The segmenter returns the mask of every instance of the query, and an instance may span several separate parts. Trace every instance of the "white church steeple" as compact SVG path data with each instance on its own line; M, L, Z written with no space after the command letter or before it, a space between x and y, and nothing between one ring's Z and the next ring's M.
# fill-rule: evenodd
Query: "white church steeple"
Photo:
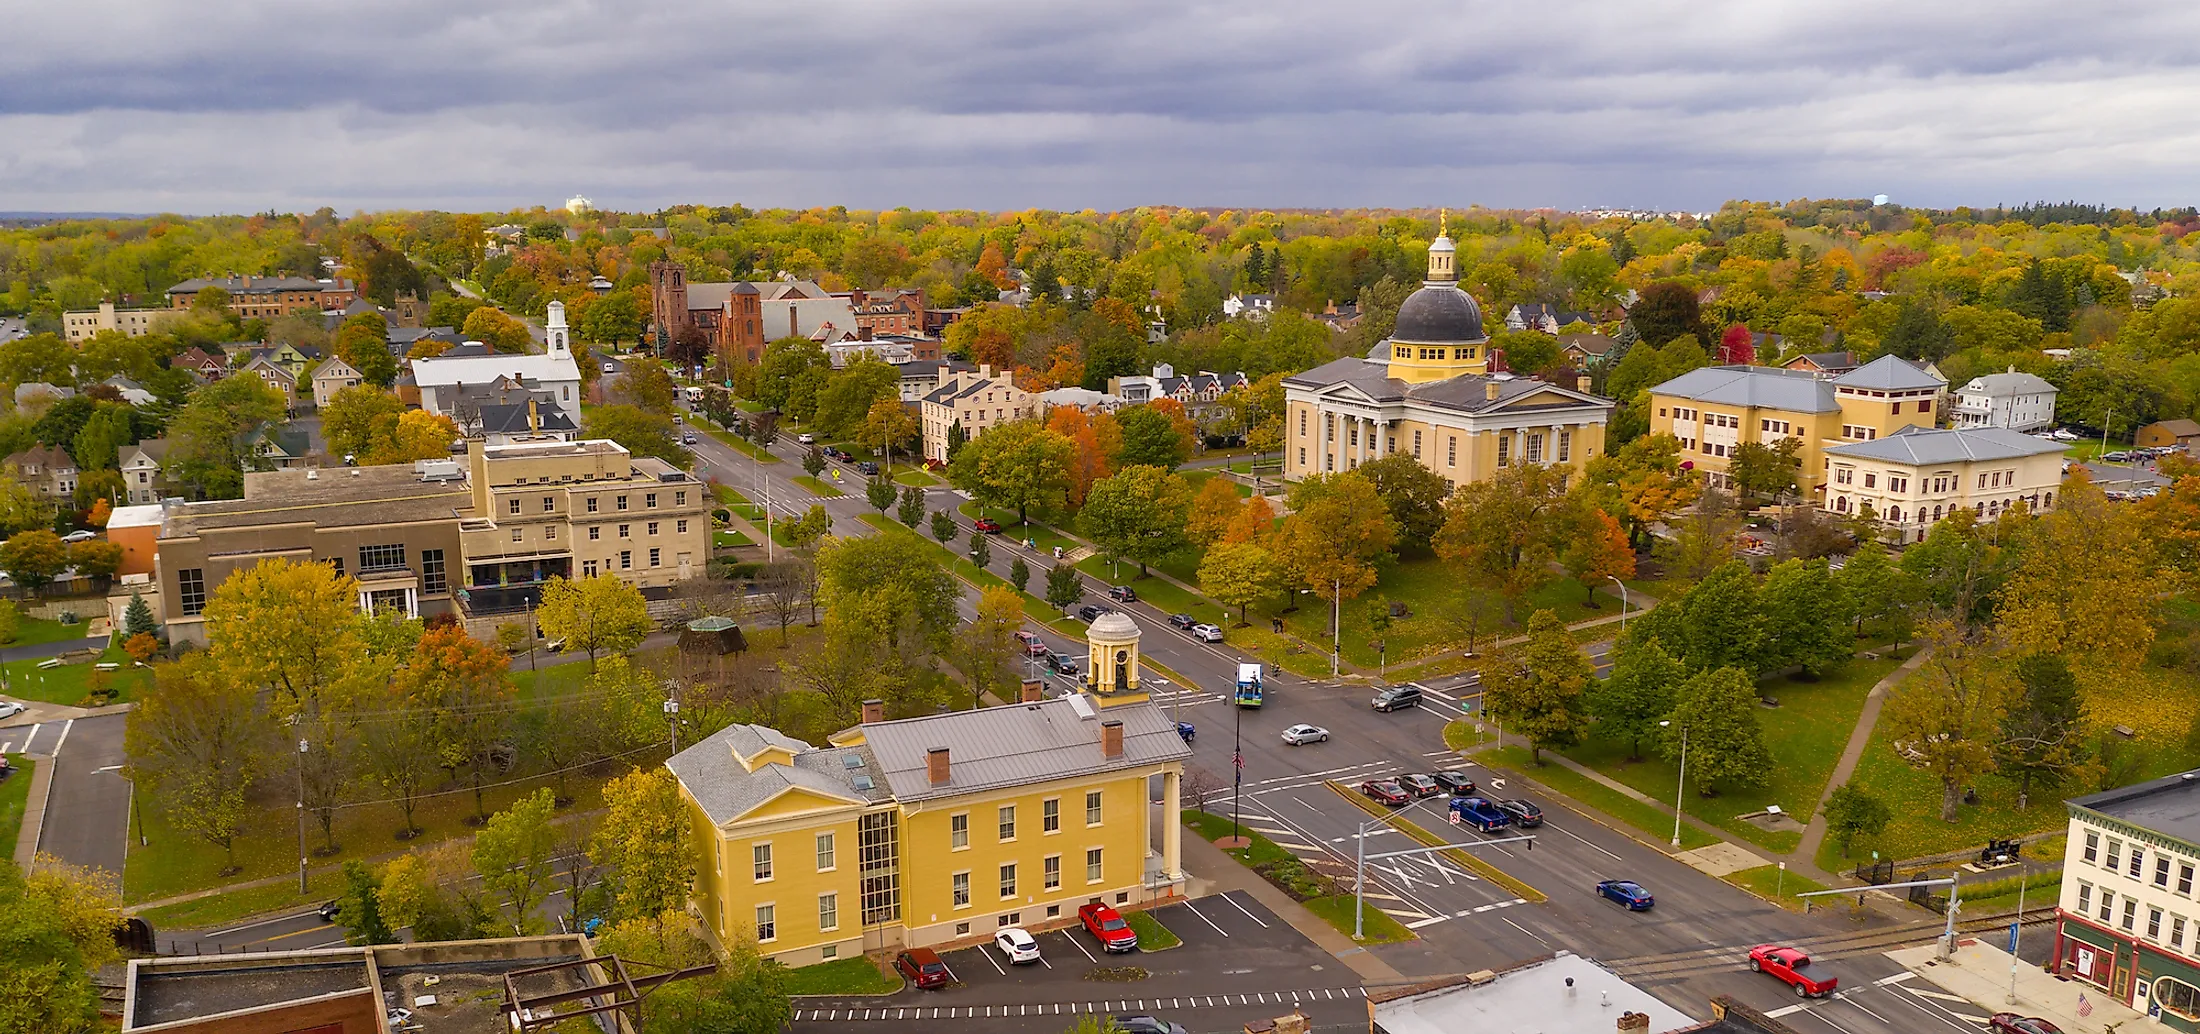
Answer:
M569 333L565 318L565 305L560 301L553 301L548 304L545 329L547 353L552 358L572 358L569 339Z

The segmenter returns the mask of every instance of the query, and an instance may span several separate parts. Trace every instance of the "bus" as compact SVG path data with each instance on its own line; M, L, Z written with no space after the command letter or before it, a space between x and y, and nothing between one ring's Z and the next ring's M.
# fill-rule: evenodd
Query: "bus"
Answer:
M1236 686L1235 704L1241 708L1260 708L1263 704L1263 690L1262 665L1255 663L1240 663Z

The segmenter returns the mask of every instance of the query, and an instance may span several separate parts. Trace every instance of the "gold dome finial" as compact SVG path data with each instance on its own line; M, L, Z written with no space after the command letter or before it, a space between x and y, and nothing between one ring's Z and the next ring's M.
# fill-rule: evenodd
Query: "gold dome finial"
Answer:
M1440 208L1440 219L1439 236L1448 236L1448 208Z

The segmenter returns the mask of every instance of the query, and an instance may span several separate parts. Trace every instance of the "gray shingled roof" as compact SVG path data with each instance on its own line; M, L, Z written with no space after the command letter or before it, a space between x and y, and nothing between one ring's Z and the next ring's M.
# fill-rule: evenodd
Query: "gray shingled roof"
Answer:
M1564 386L1530 378L1464 374L1432 382L1413 384L1387 376L1387 362L1347 356L1284 380L1287 385L1316 390L1347 382L1378 402L1410 401L1460 411L1477 412L1502 406L1522 396L1548 389L1579 398L1568 406L1592 405L1611 410L1617 403L1572 391ZM1498 399L1488 399L1486 385L1494 380L1500 387Z
M1826 450L1829 456L1851 459L1871 459L1917 465L2006 460L2065 451L2062 443L2044 440L2005 428L1937 429L1912 426L1878 439L1833 447Z
M883 780L878 780L875 762L867 747L816 748L764 726L736 724L700 741L665 762L714 823L724 823L737 818L788 789L797 788L854 802L875 802L889 798ZM735 758L736 753L750 756L769 743L794 753L794 765L769 764L749 773ZM853 774L872 773L875 785L867 792L852 786ZM850 769L846 757L861 758L863 765Z
M1999 398L2023 394L2055 394L2059 390L2048 381L2028 373L2010 371L1975 377L1962 388L1961 392L1967 394L1977 393Z
M1653 393L1717 405L1752 406L1800 412L1834 412L1839 410L1832 381L1822 379L1806 371L1738 365L1699 368L1683 374L1651 389Z
M1944 382L1906 360L1894 355L1886 355L1833 379L1833 383L1844 387L1883 390L1905 391L1940 388Z
M1035 703L1016 704L863 725L864 738L896 800L907 802L1189 759L1191 751L1178 735L1175 725L1156 705L1143 702L1108 707L1091 718L1081 717L1070 697ZM1108 759L1101 751L1101 723L1112 720L1123 722L1124 754ZM950 780L937 788L929 782L927 756L930 748L949 749Z

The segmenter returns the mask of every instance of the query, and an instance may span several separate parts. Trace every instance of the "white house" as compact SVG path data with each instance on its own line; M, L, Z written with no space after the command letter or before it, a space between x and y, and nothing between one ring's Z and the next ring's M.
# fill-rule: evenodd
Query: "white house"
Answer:
M2045 379L2010 368L2006 373L1977 376L1960 388L1952 412L1954 426L1959 428L2000 427L2022 432L2052 427L2058 389Z
M1234 319L1239 318L1264 319L1274 312L1276 299L1273 294L1233 294L1224 300L1222 307L1225 317Z
M453 411L457 398L469 387L487 387L502 377L545 393L575 426L581 422L581 374L571 349L563 302L550 302L545 326L546 352L538 354L423 358L411 360L412 375L421 392L421 407L432 414L457 417Z

